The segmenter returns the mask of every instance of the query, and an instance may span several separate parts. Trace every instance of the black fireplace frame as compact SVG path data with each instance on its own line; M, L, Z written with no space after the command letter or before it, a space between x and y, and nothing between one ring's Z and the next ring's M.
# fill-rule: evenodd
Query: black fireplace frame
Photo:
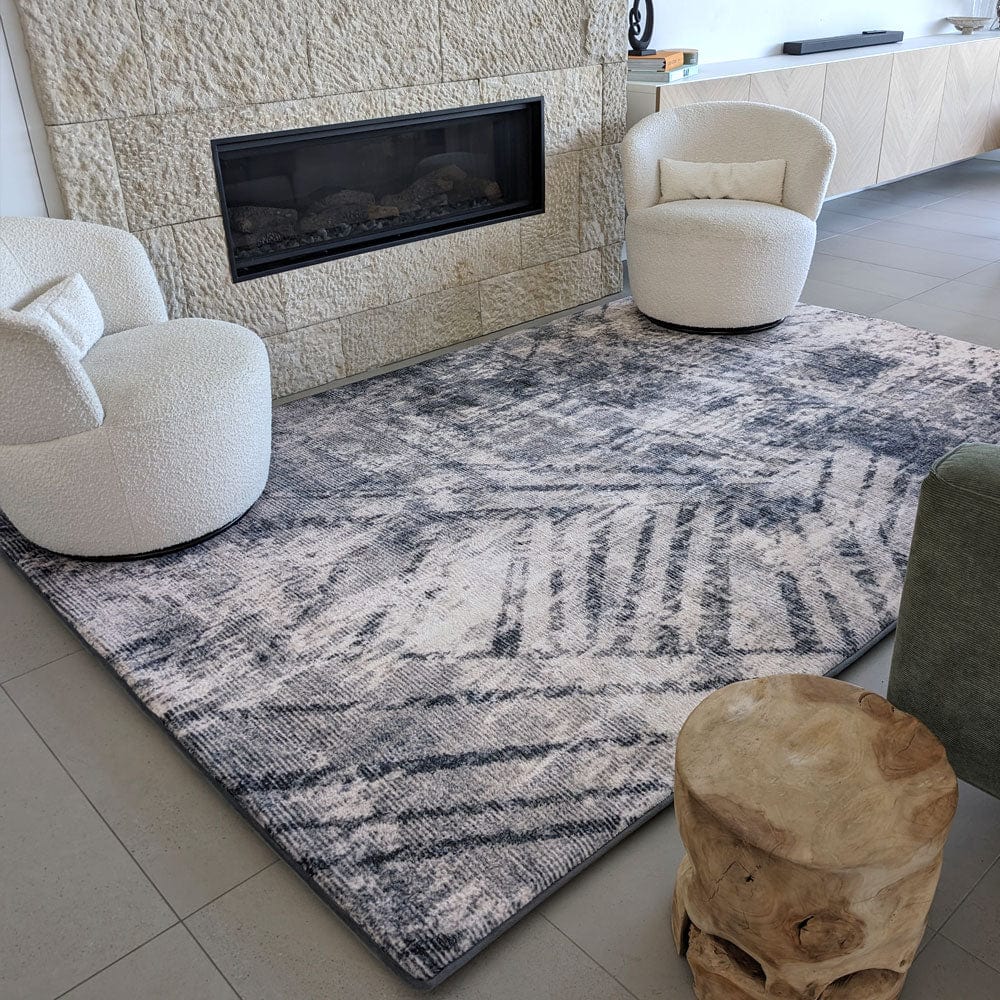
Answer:
M398 116L257 134L211 139L211 147L219 201L225 233L229 267L234 283L369 252L386 247L401 245L445 234L543 214L545 210L545 148L544 97L536 97ZM222 170L221 155L226 152L251 147L275 146L299 141L304 137L359 133L400 128L410 124L430 124L493 114L499 111L524 109L531 115L533 135L537 136L538 150L533 164L532 189L537 195L529 206L521 209L502 206L496 209L477 209L467 213L468 219L453 216L441 221L414 225L414 231L398 231L397 235L383 233L355 241L358 245L337 249L340 240L314 244L295 250L284 250L260 257L252 263L240 265L236 260Z

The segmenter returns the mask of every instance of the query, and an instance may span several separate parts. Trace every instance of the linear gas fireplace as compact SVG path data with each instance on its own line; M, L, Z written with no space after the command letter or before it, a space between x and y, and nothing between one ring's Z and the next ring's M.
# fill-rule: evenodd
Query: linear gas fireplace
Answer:
M544 212L544 153L543 98L538 98L376 120L213 140L212 145L233 281L239 281L445 233Z

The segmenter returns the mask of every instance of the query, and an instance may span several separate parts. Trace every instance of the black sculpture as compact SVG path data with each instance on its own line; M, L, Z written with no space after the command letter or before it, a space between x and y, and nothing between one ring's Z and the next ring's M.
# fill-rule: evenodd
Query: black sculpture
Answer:
M629 16L629 29L630 55L645 55L650 54L652 50L647 47L652 35L654 20L653 0L644 0L645 9L644 16L640 14L640 0L633 0L632 6Z

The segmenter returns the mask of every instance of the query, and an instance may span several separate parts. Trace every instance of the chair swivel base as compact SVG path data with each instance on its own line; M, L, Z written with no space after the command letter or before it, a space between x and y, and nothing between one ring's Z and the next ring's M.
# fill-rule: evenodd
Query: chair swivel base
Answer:
M689 326L657 319L640 311L641 315L655 325L659 327L677 332L700 335L732 335L757 333L772 329L782 324L787 317L783 317L777 320L761 324L743 327L729 328L701 327Z

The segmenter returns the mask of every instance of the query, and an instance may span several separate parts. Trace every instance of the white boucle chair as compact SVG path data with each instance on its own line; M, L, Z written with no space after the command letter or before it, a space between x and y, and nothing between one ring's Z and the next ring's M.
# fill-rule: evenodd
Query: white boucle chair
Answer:
M6 312L0 331L0 509L27 540L58 553L87 557L129 557L176 549L220 530L245 513L262 492L269 472L271 432L271 385L266 349L255 333L234 324L206 319L167 319L165 303L144 248L133 235L108 227L51 218L0 218L0 310L19 310L67 275L81 274L103 316L104 332L84 356L52 346L57 342L18 332L21 313Z
M627 210L626 239L629 280L636 307L653 320L672 328L697 332L717 331L746 332L776 325L790 313L803 289L815 246L817 217L824 199L835 156L835 140L825 125L804 114L773 106L744 102L708 102L655 113L641 120L626 135L621 149ZM781 159L787 160L782 204L724 199L683 200L660 204L659 162L660 158L697 162L731 163Z

